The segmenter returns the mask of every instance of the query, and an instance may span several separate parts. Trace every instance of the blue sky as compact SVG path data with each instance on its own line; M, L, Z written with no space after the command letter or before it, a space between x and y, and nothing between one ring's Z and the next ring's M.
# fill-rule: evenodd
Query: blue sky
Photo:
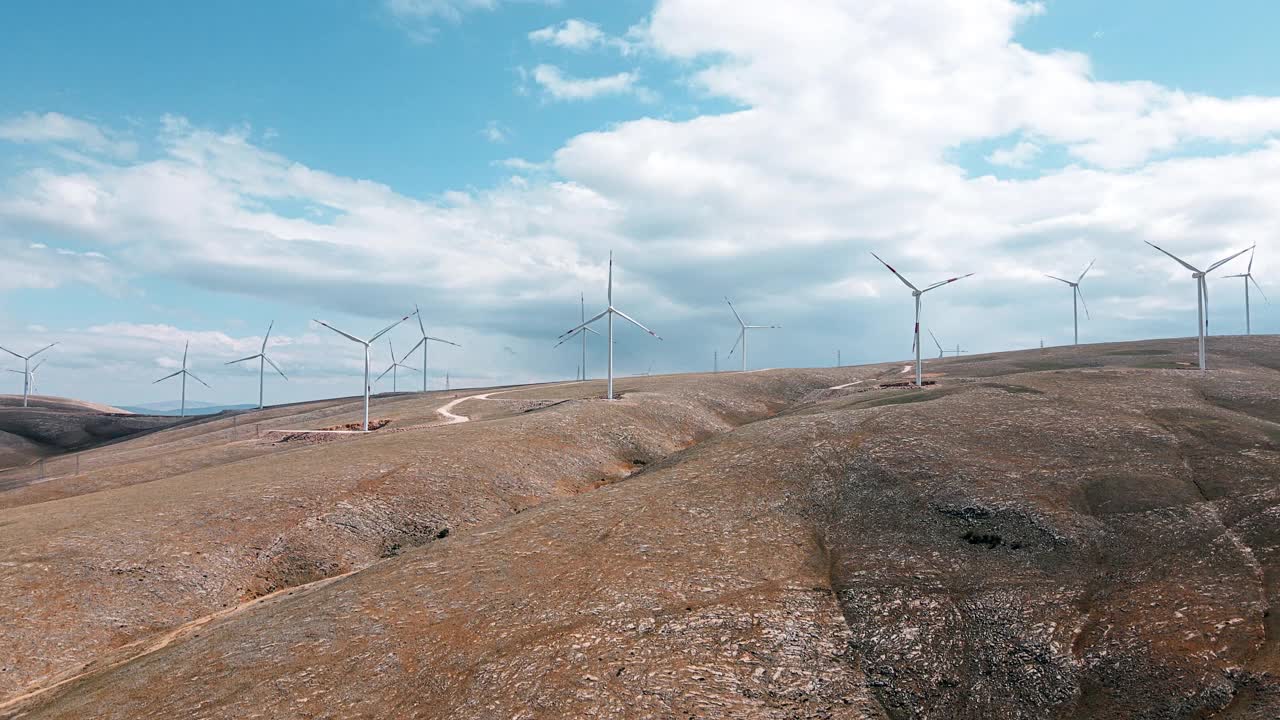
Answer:
M1081 330L1086 341L1193 333L1192 281L1140 242L1146 239L1201 260L1258 242L1255 272L1269 290L1280 119L1273 4L975 0L908 0L882 12L871 2L674 0L598 3L483 0L116 5L57 2L14 4L0 31L0 273L0 345L18 350L60 340L40 378L42 392L123 404L168 399L172 389L150 385L179 358L185 338L215 390L198 399L231 403L252 399L252 373L220 364L251 351L271 318L290 382L270 389L276 401L358 391L358 353L308 322L314 316L369 333L418 302L433 332L463 343L432 358L433 384L448 370L459 382L479 384L572 377L578 358L550 345L577 315L578 292L599 306L608 249L618 251L618 304L667 337L661 345L636 332L619 335L619 372L701 370L727 354L736 334L722 296L731 295L750 320L786 326L751 343L753 367L829 363L838 347L848 363L904 358L910 350L910 300L866 251L874 249L923 282L975 269L980 275L927 298L925 323L947 342L986 352L1070 339L1070 299L1040 273L1066 274L1100 257L1085 289L1093 316ZM1242 293L1235 282L1213 285L1216 331L1243 330ZM1255 301L1254 331L1276 331L1271 308ZM417 340L405 329L395 333L398 350ZM601 371L603 345L593 348L591 374Z

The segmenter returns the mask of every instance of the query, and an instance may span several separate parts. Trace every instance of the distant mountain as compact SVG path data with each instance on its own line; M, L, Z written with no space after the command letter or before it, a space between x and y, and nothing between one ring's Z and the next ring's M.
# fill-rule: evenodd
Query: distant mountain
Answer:
M176 415L180 413L181 405L180 401L162 401L136 405L118 406L124 410L138 414L157 415ZM222 411L255 409L256 405L250 404L228 405L215 405L210 403L195 401L188 401L186 408L186 415L203 415L216 414Z

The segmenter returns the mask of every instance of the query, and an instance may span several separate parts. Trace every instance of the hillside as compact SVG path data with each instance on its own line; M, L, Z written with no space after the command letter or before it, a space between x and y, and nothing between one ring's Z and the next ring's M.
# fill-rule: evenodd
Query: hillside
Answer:
M15 483L4 470L29 464L33 462L171 424L174 420L136 415L118 408L59 397L31 396L27 408L22 407L22 396L0 395L0 488L12 487Z
M1209 374L1186 370L1194 343L1185 340L1099 345L930 360L928 388L882 387L906 380L902 365L624 378L620 402L601 401L602 381L378 398L372 416L391 422L368 436L272 432L335 427L356 420L359 403L342 399L193 422L84 453L85 472L0 492L0 645L0 717L310 717L1263 718L1280 717L1280 621L1269 612L1280 590L1280 337L1213 338Z

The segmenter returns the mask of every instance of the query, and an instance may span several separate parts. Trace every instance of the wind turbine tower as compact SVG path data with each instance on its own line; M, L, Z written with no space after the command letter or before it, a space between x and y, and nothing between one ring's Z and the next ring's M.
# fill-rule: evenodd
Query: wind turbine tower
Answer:
M587 327L601 318L607 318L608 370L608 379L606 400L614 400L613 381L613 357L614 353L613 320L615 315L622 318L635 325L657 339L662 340L656 333L613 306L612 301L612 270L613 266L612 253L610 251L609 260L607 294L607 306L605 310L562 334L559 339L563 339L580 330Z
M388 339L389 348L391 359L391 365L376 378L375 382L380 381L389 371L393 377L393 392L398 392L397 383L397 369L402 368L412 371L417 371L417 369L411 367L403 364L399 361L397 361L392 342ZM425 372L424 374L424 393L425 391ZM406 359L412 351L405 356Z
M953 282L972 276L972 273L937 282L921 290L911 283L891 266L877 255L870 253L911 290L915 303L915 321L913 339L913 351L915 355L915 383L917 387L922 387L922 372L920 327L921 299L923 294Z
M581 336L581 353L580 380L586 381L586 337L587 333L599 335L595 330L585 325L586 319L585 314L585 302L584 295L580 294L580 307L581 321L584 325L580 325L578 329L563 337L554 347L558 347L576 336Z
M1202 371L1207 369L1206 344L1206 337L1208 326L1208 299L1206 275L1219 267L1241 255L1252 250L1252 246L1236 253L1211 265L1205 270L1200 270L1174 255L1147 241L1150 246L1171 258L1190 271L1197 284L1198 336L1198 353L1199 367Z
M770 325L748 325L743 320L727 297L725 299L740 326L740 333L729 355L730 358L741 342L742 350L741 356L742 362L742 371L747 371L747 331L751 329L780 329L782 326Z
M1077 298L1079 302L1079 305L1083 305L1086 313L1086 317L1089 318L1089 312L1080 289L1080 283L1093 266L1096 259L1088 265L1075 282L1070 281L1056 276L1046 274L1046 276L1063 283L1067 285L1071 288L1073 296L1073 312L1074 344L1079 345L1078 322L1078 313Z
M259 370L260 388L258 409L264 409L265 364L270 364L277 373L287 381L287 377L283 372L265 353L268 341L275 321L271 321L267 332L263 340L259 353L251 356L228 362L226 365L231 365L255 359L259 360Z
M364 353L364 387L363 391L364 409L362 430L367 433L369 429L370 367L370 345L385 334L417 313L416 308L414 313L406 315L383 329L367 340L363 340L338 329L329 324L319 320L313 321L362 346Z
M422 363L423 387L422 392L427 392L428 388L428 346L429 342L436 342L461 347L458 343L427 335L420 311L415 303L415 310L414 314L417 316L421 334L421 338L416 345L412 347L400 361L402 364L418 347L422 347ZM393 363L396 361L393 353ZM393 389L394 387L394 376L393 378Z
M33 370L30 365L30 360L58 344L59 343L55 342L29 355L25 356L20 355L12 351L2 347L0 349L24 361L24 367L22 371L24 378L23 407L28 407L28 401L29 395L32 391L32 387Z
M1251 335L1250 281L1252 282L1265 301L1269 304L1269 301L1266 296L1261 287L1254 278L1252 274L1252 266L1254 258L1254 252L1251 251L1247 271L1242 274L1224 276L1227 278L1243 278L1245 294L1246 324L1246 335Z
M189 341L184 344L184 351L182 363L182 369L153 382L153 384L157 384L173 377L177 376L181 376L181 392L180 417L185 417L185 394L186 378L190 377L206 387L211 389L209 385L199 378L187 370L187 362L189 346Z

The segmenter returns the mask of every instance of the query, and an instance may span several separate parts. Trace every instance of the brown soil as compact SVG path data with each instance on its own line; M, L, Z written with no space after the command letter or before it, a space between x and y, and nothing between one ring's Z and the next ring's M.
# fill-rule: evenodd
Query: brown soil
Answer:
M61 498L0 510L0 650L3 717L360 717L1175 718L1280 716L1280 625L1271 611L1280 583L1280 339L1212 338L1211 373L1142 368L1153 352L1177 362L1192 352L1188 340L1102 345L929 361L938 385L919 393L875 386L896 379L902 365L625 379L621 401L595 400L602 382L523 388L454 407L472 422L444 425L434 411L462 393L380 399L379 413L407 430L330 444L276 447L236 435L220 423L174 429L114 445L120 464L151 476L121 482L108 455L99 459L110 482L63 484ZM281 427L356 411L348 400L260 418Z

